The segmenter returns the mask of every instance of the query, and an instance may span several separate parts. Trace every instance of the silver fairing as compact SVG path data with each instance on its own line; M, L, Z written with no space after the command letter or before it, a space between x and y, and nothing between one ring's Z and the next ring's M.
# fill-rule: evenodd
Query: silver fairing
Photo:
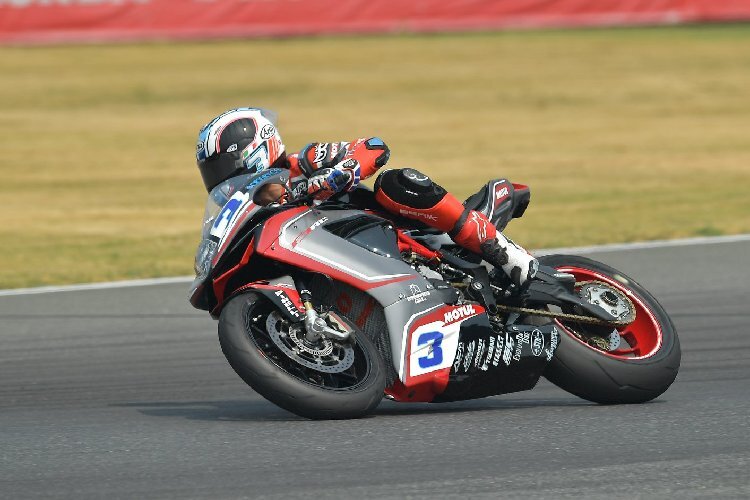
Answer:
M400 259L400 254L388 257L370 251L328 232L323 226L361 214L362 211L318 208L312 208L292 218L281 226L279 237L266 251L266 256L273 257L274 253L285 253L284 250L313 260L321 265L323 270L327 267L356 278L358 284L352 285L368 294L383 307L388 331L395 370L403 377L403 361L405 349L406 329L410 320L445 303L428 281L414 269Z

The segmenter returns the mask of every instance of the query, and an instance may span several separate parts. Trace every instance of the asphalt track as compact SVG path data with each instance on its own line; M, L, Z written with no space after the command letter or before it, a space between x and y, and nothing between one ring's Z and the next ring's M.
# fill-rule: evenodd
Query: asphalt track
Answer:
M0 297L0 498L292 498L299 497L580 498L691 498L700 497L747 498L750 494L750 310L750 241L608 252L589 255L625 271L652 291L672 315L683 345L682 371L671 389L655 401L644 405L597 406L570 395L544 381L531 392L443 405L405 405L384 401L373 417L354 421L314 422L300 419L259 398L233 373L219 350L214 322L187 304L185 284Z

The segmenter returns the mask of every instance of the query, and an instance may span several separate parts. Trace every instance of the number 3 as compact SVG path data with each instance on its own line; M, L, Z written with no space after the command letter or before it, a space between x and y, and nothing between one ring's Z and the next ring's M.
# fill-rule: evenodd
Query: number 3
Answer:
M443 360L443 352L441 348L441 344L443 339L443 334L440 332L434 331L436 332L426 332L421 334L418 339L418 344L420 346L431 343L431 349L428 347L428 355L418 358L418 361L420 368L427 368L441 364Z

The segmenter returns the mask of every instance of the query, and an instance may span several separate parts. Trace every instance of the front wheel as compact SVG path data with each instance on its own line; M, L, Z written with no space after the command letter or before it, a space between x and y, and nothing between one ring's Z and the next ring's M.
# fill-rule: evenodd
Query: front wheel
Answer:
M544 374L546 378L563 389L584 399L603 404L640 403L652 400L666 391L676 378L680 364L681 352L676 330L665 310L651 294L637 282L611 267L584 257L563 255L541 256L540 263L576 276L576 291L584 295L593 288L596 302L610 300L613 314L630 307L636 319L626 326L614 329L556 320L557 324L563 334L560 344Z
M236 373L257 392L276 405L300 416L313 419L340 419L361 417L372 411L383 398L385 385L385 368L376 348L363 332L345 318L339 317L353 333L346 343L323 338L313 343L307 341L299 325L292 325L265 299L252 292L234 297L222 311L219 322L219 339L223 353Z

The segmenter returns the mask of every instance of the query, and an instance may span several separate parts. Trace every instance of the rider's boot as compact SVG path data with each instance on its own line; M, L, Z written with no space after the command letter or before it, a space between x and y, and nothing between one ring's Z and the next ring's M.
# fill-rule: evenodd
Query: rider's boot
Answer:
M459 245L481 255L487 262L500 269L507 275L518 293L522 292L527 288L538 269L538 261L524 249L503 235L483 213L468 209L461 218L464 222L458 221L454 229L450 234L453 240Z
M538 262L523 249L503 236L483 213L468 209L454 196L420 172L413 169L401 169L382 172L375 183L375 199L384 207L393 213L425 223L448 233L457 244L481 256L488 262L503 271L511 281L516 291L523 292L538 269Z

